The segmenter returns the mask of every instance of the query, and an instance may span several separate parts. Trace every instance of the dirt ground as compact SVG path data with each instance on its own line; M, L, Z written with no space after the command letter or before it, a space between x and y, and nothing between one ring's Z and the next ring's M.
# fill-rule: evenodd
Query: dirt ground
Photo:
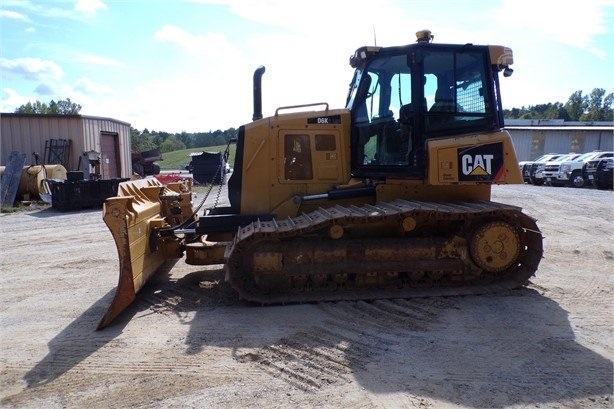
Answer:
M222 280L222 270L187 265L181 260L158 274L116 324L102 331L94 330L114 295L118 267L115 246L98 210L61 213L48 208L0 215L0 406L13 408L236 407L271 408L309 407L328 408L600 408L613 407L613 342L612 288L614 265L614 192L525 185L493 187L493 200L520 206L537 220L544 236L545 256L530 286L496 295L259 307L242 302Z

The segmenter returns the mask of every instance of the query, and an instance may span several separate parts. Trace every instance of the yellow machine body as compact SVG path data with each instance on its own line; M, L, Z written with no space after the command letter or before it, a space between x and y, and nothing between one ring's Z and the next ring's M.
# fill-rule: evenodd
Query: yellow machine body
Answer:
M103 217L115 240L121 265L116 297L99 326L105 327L135 298L138 291L165 261L185 256L187 264L224 266L227 280L243 298L260 304L336 300L478 294L520 287L535 273L542 255L542 238L535 221L519 208L491 201L491 185L523 183L510 135L504 130L497 73L511 76L512 52L502 46L434 45L429 32L419 32L417 44L398 47L360 47L349 61L356 70L345 109L330 109L326 102L278 108L273 116L263 118L260 109L260 82L264 66L254 72L254 121L239 128L234 171L228 183L229 206L213 207L200 215L192 208L188 184L163 185L151 179L120 183L118 197L106 200Z

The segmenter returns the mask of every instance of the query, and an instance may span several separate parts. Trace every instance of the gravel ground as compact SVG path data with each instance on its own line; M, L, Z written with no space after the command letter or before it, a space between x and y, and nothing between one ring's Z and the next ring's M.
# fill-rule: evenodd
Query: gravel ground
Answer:
M63 213L42 207L0 216L0 406L35 408L209 407L224 408L248 407L261 408L317 407L322 408L500 408L613 408L612 275L614 268L614 194L610 191L518 185L493 187L493 200L520 206L537 220L544 235L545 255L529 287L496 295L261 307L244 304L224 282L221 269L186 265L182 260L160 272L116 324L100 332L94 329L114 296L118 267L115 245L103 222L100 209Z

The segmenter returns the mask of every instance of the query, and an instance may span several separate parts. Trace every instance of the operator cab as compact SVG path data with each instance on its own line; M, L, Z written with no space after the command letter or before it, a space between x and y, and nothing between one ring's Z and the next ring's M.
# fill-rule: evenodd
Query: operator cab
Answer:
M503 47L433 44L430 32L418 32L419 39L417 43L398 47L361 47L350 59L350 65L356 69L351 83L346 106L352 113L352 174L357 177L381 178L390 177L408 177L420 179L426 175L426 141L431 138L438 138L470 133L475 134L503 128L501 102L496 98L499 94L498 71L505 68L506 74L512 70L506 65L502 65L506 56L511 64L511 54L496 55L493 50L511 52ZM490 60L495 57L499 60L495 65Z

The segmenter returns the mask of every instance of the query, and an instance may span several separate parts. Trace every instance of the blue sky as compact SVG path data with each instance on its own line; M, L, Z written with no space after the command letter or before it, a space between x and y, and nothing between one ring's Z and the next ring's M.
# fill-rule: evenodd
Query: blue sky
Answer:
M23 103L68 98L82 106L81 114L113 118L131 123L134 128L173 132L195 132L237 127L250 121L252 116L252 74L259 65L267 66L263 81L263 115L270 116L281 106L327 101L332 108L343 107L352 71L347 60L356 48L365 45L391 46L415 42L415 31L429 28L439 43L501 44L513 48L515 60L513 77L502 79L503 106L509 108L552 102L565 102L576 89L588 93L597 86L614 93L614 0L585 0L581 2L555 2L538 0L450 1L355 0L351 1L317 0L242 1L238 0L120 0L34 1L0 0L0 28L1 112L12 112Z

